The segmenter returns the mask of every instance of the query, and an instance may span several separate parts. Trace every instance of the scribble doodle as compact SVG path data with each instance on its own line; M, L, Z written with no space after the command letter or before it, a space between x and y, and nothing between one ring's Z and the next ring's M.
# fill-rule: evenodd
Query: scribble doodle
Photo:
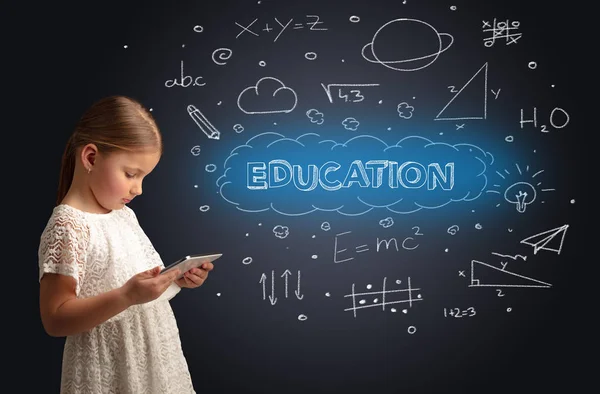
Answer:
M361 53L364 59L372 63L377 63L396 71L414 71L422 69L434 63L440 55L448 49L453 43L453 36L447 33L439 33L434 27L427 23L417 19L399 18L388 22L381 26L376 32L369 43L363 46ZM419 42L430 40L437 43L437 51L417 57L405 59L401 58L403 53L410 53L409 49L414 46L412 39L418 40ZM385 43L390 42L394 42L394 48L397 52L390 54L385 55L393 58L393 60L382 59L383 55L377 53L386 49L383 44L378 44L380 41ZM442 37L448 37L444 41Z
M398 113L400 118L409 119L413 116L414 107L405 102L401 102L397 107L397 111Z
M201 147L199 145L195 145L197 146L192 147L191 152L191 154L195 156L199 156L201 151Z
M324 122L324 114L315 109L309 109L306 113L307 117L310 119L311 123L314 123L320 125Z
M346 130L355 131L356 131L360 123L354 118L352 117L348 117L342 121L342 124Z
M447 233L451 235L455 235L459 230L459 226L457 225L452 225L447 229Z
M380 225L385 228L389 228L389 227L393 226L394 222L393 218L389 217L382 219L379 222Z
M289 228L286 226L281 225L277 225L273 228L273 232L277 238L283 239L287 237L289 234Z
M232 55L232 50L228 48L218 48L212 52L212 59L214 63L221 66L227 64L227 60L229 60Z

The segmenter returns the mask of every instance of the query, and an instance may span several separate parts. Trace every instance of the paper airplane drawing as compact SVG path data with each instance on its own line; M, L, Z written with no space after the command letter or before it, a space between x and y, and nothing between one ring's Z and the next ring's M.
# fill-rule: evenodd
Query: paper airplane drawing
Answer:
M501 268L495 267L489 264L474 260L471 260L471 283L468 287L526 287L547 288L551 287L551 284L511 272ZM475 271L477 268L477 276Z
M562 247L565 235L569 225L564 225L559 227L539 233L524 239L519 242L532 246L533 246L534 250L534 256L540 250L545 250L557 252L557 254L560 254Z

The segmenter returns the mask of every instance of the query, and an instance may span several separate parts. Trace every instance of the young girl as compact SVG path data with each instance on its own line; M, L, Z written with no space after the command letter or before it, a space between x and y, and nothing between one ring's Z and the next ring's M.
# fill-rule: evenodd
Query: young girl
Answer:
M112 96L94 103L83 115L66 145L62 160L57 203L40 238L39 251L40 311L43 325L49 336L66 337L62 362L61 393L149 393L195 393L186 361L182 351L178 328L169 301L182 287L193 288L201 286L214 266L209 262L188 271L180 280L175 280L178 272L160 275L163 262L139 224L135 214L126 204L142 193L142 181L157 165L163 151L161 134L151 114L138 101L122 96Z

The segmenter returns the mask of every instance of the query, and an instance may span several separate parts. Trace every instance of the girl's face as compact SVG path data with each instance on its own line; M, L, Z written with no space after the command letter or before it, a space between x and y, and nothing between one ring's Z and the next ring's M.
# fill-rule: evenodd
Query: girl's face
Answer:
M102 154L98 153L92 169L89 175L90 179L90 188L95 198L102 207L108 210L121 209L127 203L137 196L142 194L142 181L155 167L158 163L160 159L160 152L156 151L124 152L122 151L108 154Z

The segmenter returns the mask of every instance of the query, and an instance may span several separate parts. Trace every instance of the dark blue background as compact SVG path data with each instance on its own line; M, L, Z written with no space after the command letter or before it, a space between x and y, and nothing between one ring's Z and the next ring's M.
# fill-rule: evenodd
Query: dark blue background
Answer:
M130 204L166 265L188 253L223 252L208 280L200 289L182 291L172 302L195 387L199 393L275 393L334 392L355 393L537 392L578 385L576 374L581 365L575 354L579 302L577 288L582 262L582 211L581 179L584 124L578 110L575 20L569 7L545 2L499 1L339 1L237 1L207 2L105 2L81 5L38 5L29 20L20 50L25 53L32 87L21 89L23 108L34 104L45 118L33 132L37 142L35 203L28 231L26 294L37 294L37 245L54 203L62 150L79 116L94 101L108 94L126 94L151 107L164 136L165 155L144 185L144 195ZM437 142L473 144L494 155L494 164L488 169L489 189L502 181L495 172L507 170L515 177L518 169L545 170L537 179L554 192L542 193L523 215L495 193L483 193L478 199L408 214L395 214L379 208L357 217L322 211L298 217L283 216L274 212L244 213L221 198L216 182L230 151L261 132L275 131L293 139L310 131L340 143L360 133L376 136L391 145L412 134ZM364 60L359 52L383 23L396 18L417 18L454 37L453 45L426 69L401 73ZM452 96L447 86L461 87L487 61L488 89L501 90L497 100L488 90L487 120L433 121ZM274 76L295 90L299 102L292 113L247 116L236 105L237 94L264 76ZM31 298L28 327L36 327L32 343L37 350L28 359L45 393L58 392L63 339L47 337L39 320L38 299ZM376 308L347 311L352 283L378 291L385 276L389 290L403 287L408 277L423 297L405 313ZM472 259L499 267L508 260L507 270L553 284L551 288L504 288L501 298L495 288L468 288ZM519 20L522 36L516 44L507 45L500 39L490 48L483 46L482 20ZM363 103L329 102L320 83L381 83L379 87L365 88ZM569 223L561 254L520 244L521 239ZM208 140L185 113L189 103L200 109L221 133L221 140ZM342 239L351 253L357 245L369 244L370 250L344 263L334 263L335 234L352 231ZM571 120L565 128L544 133L540 129L556 106L568 111ZM187 76L201 76L205 86L166 88L164 82L179 76L182 59ZM376 239L393 238L419 247L413 250L375 250ZM262 299L261 274L267 275L267 297L272 269L276 276L276 305ZM318 15L327 31L292 30L293 23L307 22L306 15ZM220 46L233 49L226 66L217 66L210 57ZM444 308L476 308L474 317L444 317ZM412 119L400 119L395 107L404 100L415 107ZM528 119L537 106L538 127L518 124L522 107ZM312 124L305 114L312 107L325 114L323 125ZM361 122L357 132L345 130L340 122L350 115ZM289 235L281 240L272 231L276 225L288 226ZM527 255L527 261L503 259L491 253ZM301 270L302 301L295 297L297 270ZM282 274L289 268L289 298L285 299ZM253 29L259 36L237 33L257 17ZM295 19L275 43L279 27L274 18L283 23ZM392 216L394 225L384 229L378 221ZM413 49L432 44L415 36ZM386 41L385 47L392 55L399 43ZM313 62L303 58L308 50L319 55ZM194 145L202 146L199 157L189 153ZM217 164L214 174L204 171L206 164ZM446 231L452 224L461 228L454 236ZM481 108L481 98L473 96L470 103ZM348 22L351 15L361 16L360 23ZM242 134L232 130L237 123L244 125ZM262 31L267 21L276 33ZM538 62L535 71L527 67L529 61ZM331 224L329 232L321 229L323 221ZM195 25L203 25L203 33L193 32ZM207 213L198 209L209 204Z

